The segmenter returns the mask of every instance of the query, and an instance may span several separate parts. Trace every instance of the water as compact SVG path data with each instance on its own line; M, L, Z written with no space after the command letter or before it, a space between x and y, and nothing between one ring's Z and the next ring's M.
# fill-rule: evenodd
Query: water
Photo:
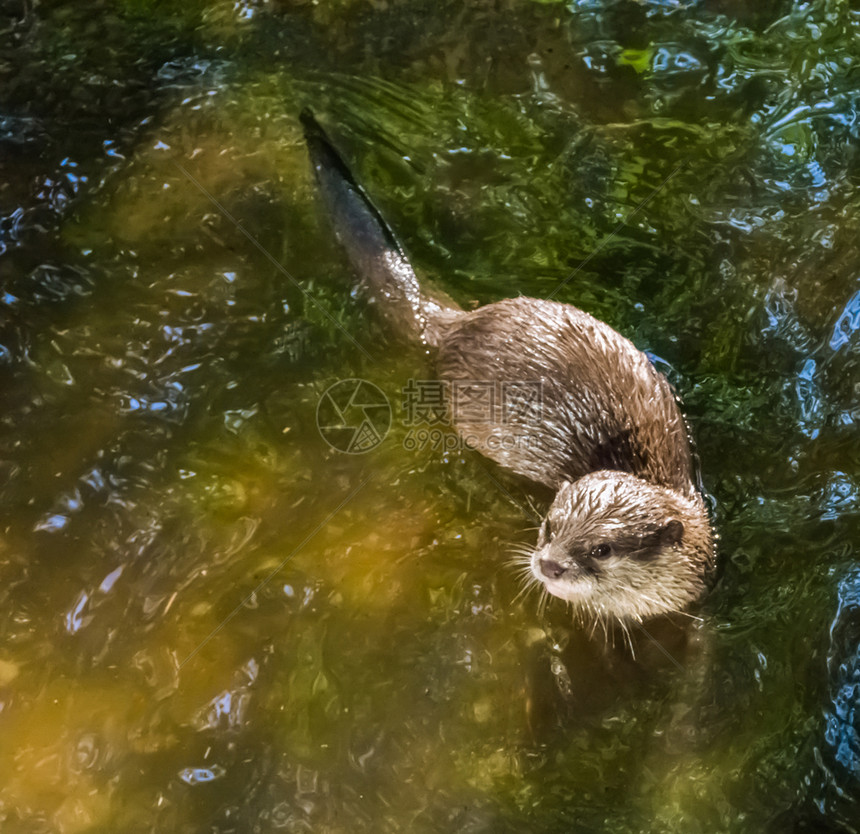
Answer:
M858 128L860 12L849 2L688 2L265 3L19 2L3 5L0 104L0 502L0 733L0 821L7 832L207 831L640 832L860 831L857 526L859 502ZM510 546L528 540L545 496L448 441L444 425L419 444L400 404L410 380L433 379L428 360L395 348L349 288L350 270L320 212L296 115L308 104L321 114L422 272L465 305L523 294L568 300L603 318L659 358L684 398L721 537L721 580L687 626L657 623L634 635L638 657L582 633L562 607L520 596ZM327 445L316 429L317 404L330 384L353 377L375 383L392 403L390 434L374 451L349 456Z

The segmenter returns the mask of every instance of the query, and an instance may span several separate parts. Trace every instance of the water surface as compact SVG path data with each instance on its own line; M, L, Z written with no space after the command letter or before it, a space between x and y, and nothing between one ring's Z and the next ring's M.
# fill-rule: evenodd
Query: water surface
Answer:
M0 821L4 832L447 832L860 831L860 575L857 570L860 389L859 12L851 2L530 2L162 2L20 2L3 6L0 99L0 734ZM569 301L604 319L657 357L684 400L720 535L721 579L693 616L635 633L636 655L576 626L563 606L520 595L511 546L528 540L547 497L466 450L417 443L402 402L408 381L432 379L430 360L395 347L351 288L354 277L327 224L314 190L297 116L304 105L321 115L422 273L467 306L521 294ZM349 456L330 447L317 431L317 405L330 384L354 377L376 384L392 404L392 431L374 451Z

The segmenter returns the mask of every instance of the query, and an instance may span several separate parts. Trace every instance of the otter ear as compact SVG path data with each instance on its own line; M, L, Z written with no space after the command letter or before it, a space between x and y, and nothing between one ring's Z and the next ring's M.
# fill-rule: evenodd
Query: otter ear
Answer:
M672 546L680 543L683 537L684 531L684 524L679 520L675 519L671 519L659 530L660 543L664 546Z

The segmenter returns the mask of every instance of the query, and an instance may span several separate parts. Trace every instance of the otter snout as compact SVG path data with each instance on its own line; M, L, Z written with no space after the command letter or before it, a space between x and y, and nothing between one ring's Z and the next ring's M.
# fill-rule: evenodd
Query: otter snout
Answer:
M551 579L559 579L568 569L554 560L539 558L539 568L542 575Z
M532 557L531 567L533 575L545 585L550 592L557 596L562 595L558 592L559 582L568 583L581 577L581 566L567 556L551 543L536 550Z

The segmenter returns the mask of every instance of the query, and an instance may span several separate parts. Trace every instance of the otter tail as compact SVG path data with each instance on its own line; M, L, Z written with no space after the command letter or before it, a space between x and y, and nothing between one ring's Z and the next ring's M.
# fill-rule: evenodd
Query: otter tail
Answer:
M420 342L433 346L437 345L439 328L443 322L461 311L451 299L429 297L423 292L415 273L393 233L351 172L309 109L304 109L300 116L316 178L338 239L344 247L370 298L394 335L403 340Z

